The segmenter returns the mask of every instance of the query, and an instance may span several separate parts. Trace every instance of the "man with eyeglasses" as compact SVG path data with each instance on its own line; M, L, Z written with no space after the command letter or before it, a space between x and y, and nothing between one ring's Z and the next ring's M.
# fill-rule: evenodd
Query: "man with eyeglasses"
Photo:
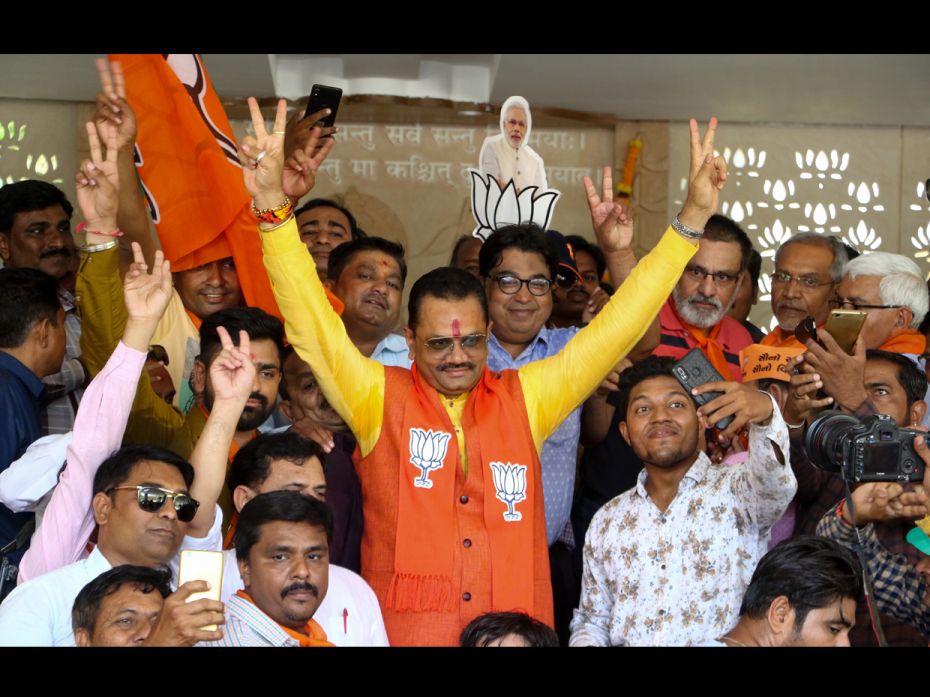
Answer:
M171 280L167 262L157 252L151 275L138 245L133 246L135 261L124 279L125 307L129 314L122 339L107 364L89 387L78 414L78 423L97 428L82 428L75 435L68 453L69 463L53 493L29 551L30 579L12 592L0 608L0 645L73 645L71 610L75 597L87 583L111 567L123 564L158 566L171 561L175 569L177 549L220 550L222 514L215 505L225 473L226 455L257 376L247 333L240 332L238 349L224 328L217 328L221 348L211 362L212 408L190 462L168 450L146 445L127 445L109 456L125 425L133 392L142 372L151 337L170 299ZM187 645L219 636L216 632L202 632L198 628L221 620L222 604L199 600L161 617L152 642ZM205 582L195 582L180 589L186 595L208 589ZM89 540L96 526L96 546L89 552Z
M697 346L725 379L742 380L739 352L753 342L748 330L727 314L735 301L743 270L747 268L752 252L752 245L747 235L733 220L721 215L713 215L707 223L699 250L686 267L671 296L660 312L659 317L661 329L660 343L652 355L680 358Z
M689 194L679 219L598 316L559 355L497 374L486 369L489 324L485 294L479 281L460 269L442 268L427 273L412 286L405 337L415 360L411 370L385 367L362 356L349 341L337 317L325 304L322 286L308 272L312 264L286 206L261 225L265 262L294 346L311 367L329 401L349 425L359 441L358 473L362 483L365 519L362 555L363 574L380 599L391 645L456 645L462 629L475 617L488 611L521 608L551 625L552 607L538 454L544 441L638 340L689 259L726 178L726 163L712 155L714 120L702 144L692 120L692 167ZM284 100L279 102L274 132L269 135L256 100L249 99L256 136L243 139L240 156L245 183L260 211L281 206L282 131L286 113ZM624 230L626 218L622 208L613 211L598 240L606 253L629 249L632 239Z
M568 247L561 235L552 231L546 233L532 225L501 227L484 242L479 255L479 272L485 283L489 316L493 328L488 340L488 368L494 371L514 369L558 354L579 331L578 327L550 328L545 325L553 310L553 287L560 275L581 281L576 270L559 253L558 244ZM560 537L569 519L574 491L577 451L581 425L581 408L577 407L545 442L540 455L547 537L552 572L557 630L567 643L569 622L581 587L571 580L571 550ZM611 256L612 274L623 273ZM609 195L612 186L607 179L605 195Z
M825 323L830 310L829 301L833 296L836 286L840 281L849 258L846 247L838 237L808 232L795 235L779 247L775 255L775 270L771 277L772 291L770 304L779 325L768 333L762 343L769 346L805 349L805 345L795 338L794 332L800 322L807 316L813 317L818 328Z

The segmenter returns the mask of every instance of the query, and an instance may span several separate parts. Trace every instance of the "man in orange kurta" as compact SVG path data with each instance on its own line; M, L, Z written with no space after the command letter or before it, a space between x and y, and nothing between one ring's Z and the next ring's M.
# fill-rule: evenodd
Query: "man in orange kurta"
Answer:
M455 645L466 623L485 612L522 609L551 625L552 609L539 457L543 442L572 410L578 406L640 338L670 292L691 256L725 179L725 162L712 156L713 127L702 145L694 122L692 185L678 222L680 233L669 229L596 318L556 356L496 375L486 369L488 320L481 282L460 270L437 269L420 279L411 291L408 326L404 330L414 363L411 371L383 366L362 356L347 337L343 324L327 302L310 257L285 209L282 223L260 224L265 262L291 343L313 370L329 402L343 417L358 439L358 473L362 483L365 529L362 546L362 573L379 597L391 645ZM256 103L250 99L256 136L242 142L244 178L259 211L280 207L284 102L280 102L274 134L268 135ZM599 243L613 252L632 242L615 218L598 230Z

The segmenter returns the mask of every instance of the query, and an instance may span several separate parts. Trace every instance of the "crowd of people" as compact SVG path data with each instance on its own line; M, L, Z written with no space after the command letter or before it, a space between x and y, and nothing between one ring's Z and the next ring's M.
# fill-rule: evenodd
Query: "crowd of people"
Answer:
M231 256L175 272L150 233L148 209L135 175L136 114L127 100L120 65L103 63L96 113L86 128L90 154L74 177L81 224L71 233L75 207L55 185L33 179L0 187L0 599L0 646L796 646L930 643L930 450L919 432L928 425L928 282L912 259L880 251L862 255L835 237L805 232L788 238L775 253L771 305L778 326L767 334L746 319L757 299L761 257L737 222L716 213L728 168L713 147L718 123L691 124L691 159L685 203L653 250L636 259L632 213L616 198L611 167L584 183L595 241L526 223L501 226L486 239L462 237L448 264L416 278L409 292L407 325L398 326L408 270L403 246L361 229L351 211L331 199L307 198L336 139L317 114L288 121L285 101L279 101L270 130L256 100L249 99L253 130L237 148L276 308L248 306ZM917 477L858 482L847 465L829 468L804 443L827 409L858 422L875 418L916 454ZM485 153L497 178L515 177L531 123L526 100L511 98L501 114L502 134ZM856 343L844 349L826 326L832 309L866 311ZM721 379L685 386L677 366L697 349ZM547 185L541 160L520 187ZM885 447L871 464L885 471L898 467ZM216 573L191 577L193 559Z

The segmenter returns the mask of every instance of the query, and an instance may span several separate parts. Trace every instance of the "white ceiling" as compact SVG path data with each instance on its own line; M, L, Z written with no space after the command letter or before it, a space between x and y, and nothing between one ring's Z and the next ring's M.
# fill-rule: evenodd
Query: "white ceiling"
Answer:
M930 55L713 55L407 54L205 54L205 62L219 94L225 98L284 96L293 100L305 97L314 81L342 87L346 94L385 94L501 104L511 94L521 94L535 106L600 113L624 119L683 120L693 115L704 120L714 114L722 121L731 122L930 127ZM69 54L47 55L6 54L0 57L0 98L91 101L98 88L93 56Z

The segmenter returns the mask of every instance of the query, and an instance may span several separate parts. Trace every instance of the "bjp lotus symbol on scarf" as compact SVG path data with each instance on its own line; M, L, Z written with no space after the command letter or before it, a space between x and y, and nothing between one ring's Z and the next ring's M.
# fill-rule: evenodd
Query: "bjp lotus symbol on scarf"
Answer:
M410 462L421 470L420 476L414 479L414 486L424 488L432 488L433 484L428 478L430 472L443 467L443 462L446 455L451 434L441 431L425 430L417 428L410 428Z
M521 521L522 513L514 510L516 504L526 499L526 466L517 464L494 462L490 462L497 498L508 505L508 510L503 515L505 521L512 522Z

